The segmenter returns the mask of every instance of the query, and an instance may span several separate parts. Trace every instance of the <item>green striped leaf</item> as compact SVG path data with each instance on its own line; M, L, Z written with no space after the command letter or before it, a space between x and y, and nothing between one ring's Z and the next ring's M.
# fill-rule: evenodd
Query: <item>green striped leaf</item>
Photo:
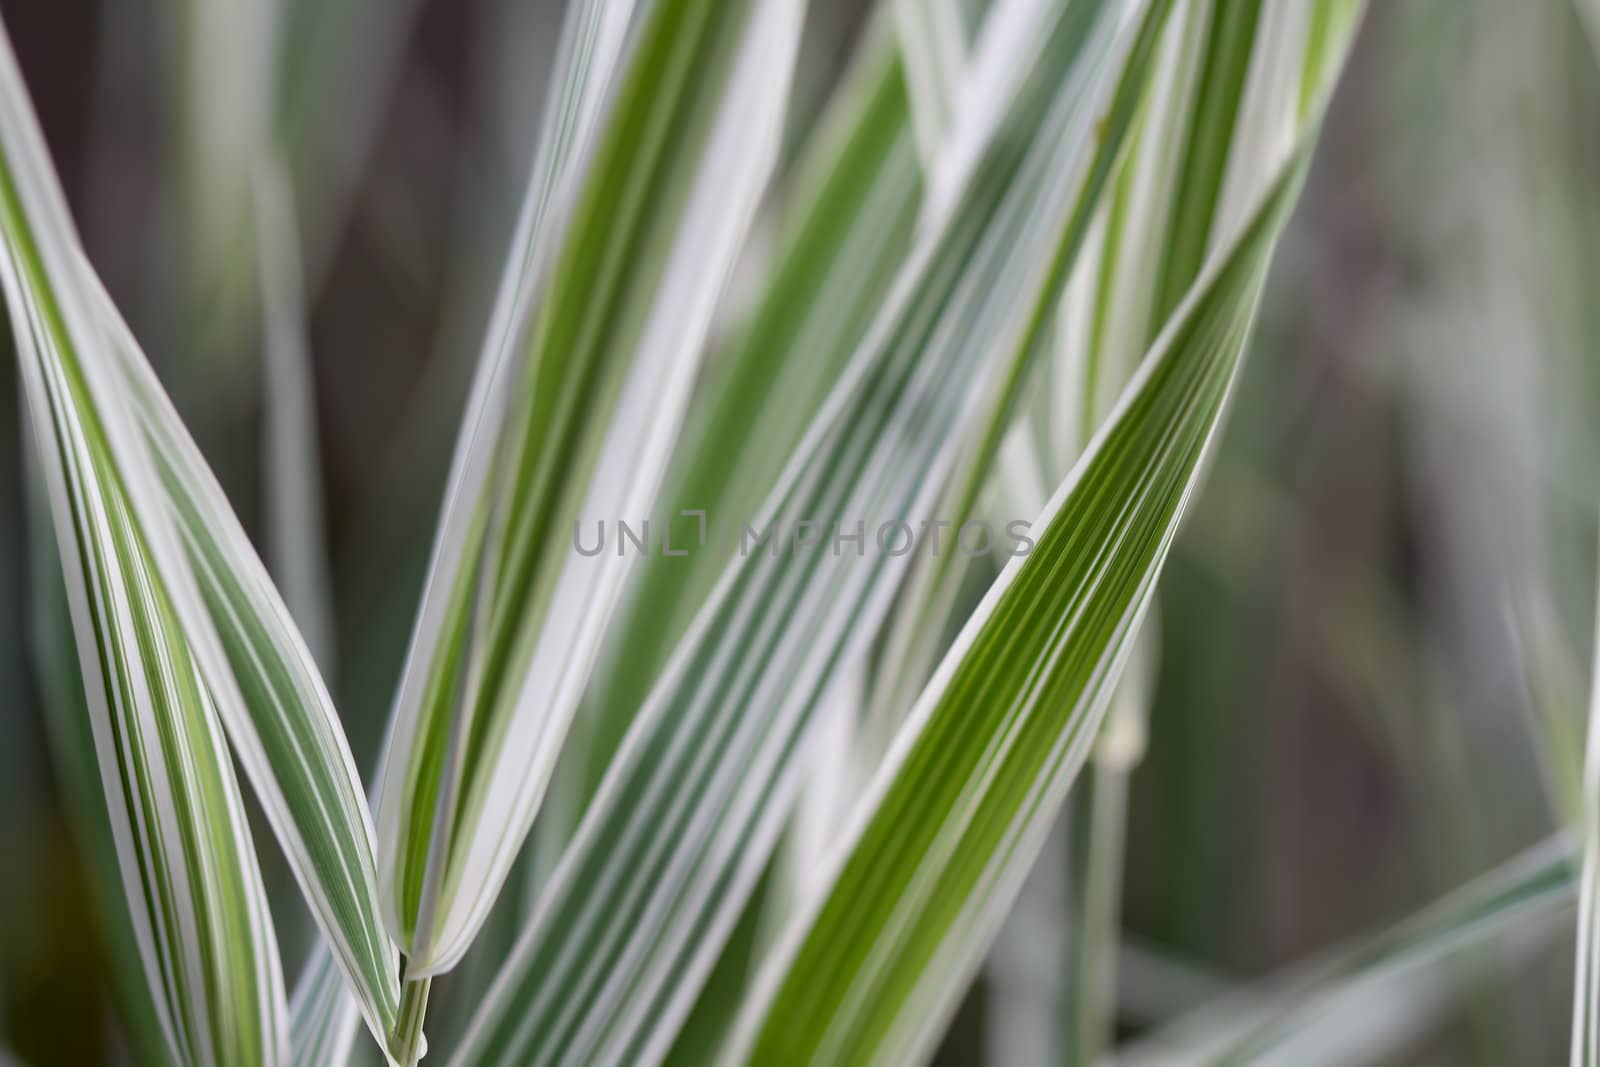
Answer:
M1348 2L1264 3L1260 0L1204 0L1179 4L1162 44L1157 75L1107 202L1102 207L1063 298L1061 335L1036 373L1024 374L1021 360L994 393L984 425L965 453L940 511L957 525L976 513L1002 451L1006 452L1005 503L1011 514L1037 514L1050 490L1065 476L1194 278L1202 262L1190 249L1212 254L1259 195L1265 173L1309 119L1331 48L1339 48L1356 6ZM959 553L921 558L887 642L869 706L866 736L880 752L897 717L908 709L941 652L964 573ZM1019 399L1031 387L1033 398L1020 425L1013 425Z
M671 652L736 551L702 538L701 522L729 524L753 518L867 329L909 249L923 182L910 129L907 90L896 35L874 26L798 164L775 270L748 323L710 370L705 399L688 423L655 511L673 546L694 546L687 556L652 554L640 561L631 577L587 701L586 796L592 793Z
M762 296L726 351L713 362L651 521L667 530L672 546L692 546L684 557L652 551L631 577L579 726L562 757L580 756L586 776L573 822L598 784L666 660L735 553L702 537L701 521L723 525L753 517L862 338L911 246L912 227L922 201L923 176L913 139L901 31L881 17L868 27L846 74L796 162L780 224L780 250ZM785 878L772 878L769 892L759 891L701 993L668 1061L701 1062L724 1029L762 932L771 927ZM849 799L839 777L849 778L855 711L849 706L825 712L833 758L821 758L795 812L794 846L777 862L783 871L802 880L810 869L808 857L831 830L827 815ZM539 824L546 853L557 853L572 830L547 817ZM553 862L530 870L541 889Z
M38 163L42 151L7 41L0 44L0 130L6 161L0 172L0 268L65 577L99 769L131 923L166 1052L176 1064L274 1064L280 1057L284 1025L283 989L277 949L251 838L214 702L188 643L162 566L176 554L176 536L169 527L152 532L132 498L150 492L153 477L126 425L113 432L88 380L106 367L91 371L77 353L93 333L81 304L60 292L58 278L73 261L63 257L62 232L36 229L40 200L54 192L48 172L19 168L18 148L40 150L22 164Z
M550 95L514 245L524 258L514 258L504 277L494 332L503 333L507 319L518 314L519 302L525 301L526 256L532 255L561 182L570 180L572 169L593 126L631 18L632 4L586 0L575 5L564 26L552 70ZM337 978L337 967L325 944L319 943L298 978L290 1005L292 1062L307 1067L347 1061L359 1019L356 1003ZM480 366L474 409L485 402L484 388L499 359L507 358L509 351L502 349ZM374 777L380 788L384 776L381 771Z
M973 386L1029 337L1059 288L1137 101L1164 5L1076 3L1048 14L1021 69L1026 84L977 141L976 164L910 259L885 307L755 522L772 539L735 560L672 658L629 732L532 920L457 1056L458 1063L650 1063L663 1056L766 864L806 768L805 743L829 675L861 654L906 563L903 553L841 558L783 545L802 518L821 530L921 515L951 458L952 440L976 409Z
M1009 565L966 626L902 729L836 854L828 893L797 920L767 970L744 1023L747 1058L760 1063L781 1052L787 1062L909 1062L923 1053L947 1017L1018 886L1092 741L1227 401L1276 233L1297 186L1297 166L1291 167L1231 253L1212 271L1142 368L1108 425L1040 518L1035 549Z
M342 729L311 657L220 489L162 391L140 349L83 256L10 55L5 68L7 107L0 120L5 177L13 196L5 236L30 296L56 325L46 352L78 386L79 417L107 443L106 476L114 475L125 513L170 616L170 636L193 666L210 712L219 718L317 921L359 999L374 1034L385 1036L398 1008L397 956L378 912L372 826ZM58 537L80 516L56 510ZM74 622L83 636L89 619L74 612Z
M838 851L826 896L799 918L746 1014L741 1052L758 1063L780 1053L791 1062L900 1062L916 1059L938 1033L1020 884L1096 734L1171 543L1227 404L1272 248L1297 188L1307 142L1330 86L1320 83L1301 114L1300 70L1338 70L1320 55L1296 66L1288 94L1269 84L1248 116L1258 143L1230 166L1256 207L1247 227L1213 212L1225 243L1146 359L1109 423L1035 524L1039 543L1026 558L1012 562L968 624L913 710ZM1344 3L1338 35L1285 31L1299 55L1329 47L1341 55L1356 7ZM1255 67L1273 69L1283 50L1268 47ZM983 444L988 458L998 449L995 418ZM1199 110L1211 100L1207 92L1190 90ZM1223 86L1242 82L1242 72L1228 72Z
M796 167L794 207L787 213L778 264L748 325L714 366L707 399L691 419L652 521L665 525L670 545L695 547L685 556L653 554L634 573L597 675L583 741L588 774L583 797L591 794L665 661L735 553L734 546L710 543L708 524L717 521L723 531L753 517L863 336L910 246L912 222L929 205L923 195L928 167L948 175L957 164L947 128L959 112L967 122L984 122L966 115L977 99L1003 99L1016 89L1000 75L1017 67L1018 42L1040 19L1040 0L1008 0L988 13L974 62L940 52L919 88L908 69L906 19L919 20L920 30L945 36L944 49L961 45L948 3L901 5L869 29L849 72ZM943 153L919 163L910 114L919 91L946 97ZM842 744L854 734L853 715L836 731ZM840 794L831 785L819 783L813 794ZM944 82L970 79L967 91Z
M379 908L373 827L366 800L335 710L310 653L222 493L120 317L96 285L104 335L121 365L128 403L147 440L224 657L217 686L237 687L234 699L219 703L235 753L251 782L316 921L354 992L373 1035L386 1045L399 1008L398 957Z
M135 1064L158 1064L170 1058L132 920L120 870L115 833L96 754L90 710L79 664L60 558L56 550L40 463L28 447L23 469L29 484L31 658L39 682L55 774L67 806L76 845L86 864L98 925L110 960L110 985Z
M1266 175L1272 139L1309 120L1307 78L1326 68L1324 50L1339 40L1315 31L1316 24L1340 14L1333 4L1249 0L1249 4L1185 3L1176 11L1162 46L1160 70L1115 183L1063 298L1057 347L1034 378L1033 401L1004 442L1005 462L1020 467L1003 495L1011 514L1035 514L1043 507L1043 488L1064 478L1174 309L1156 293L1156 282L1171 275L1185 291L1194 281L1194 270L1171 266L1179 245L1166 239L1176 220L1201 220L1208 256L1228 234L1226 222L1248 208ZM1113 701L1072 813L1075 834L1084 835L1072 865L1073 928L1066 984L1071 1007L1066 1033L1073 1062L1094 1062L1112 1031L1117 908L1125 783L1145 728L1142 702L1120 697ZM902 665L912 668L899 690L923 680L938 637L912 625L901 628ZM933 605L950 604L953 576L935 574L922 579ZM1149 653L1136 657L1123 689L1149 689ZM1227 141L1227 153L1199 153L1196 147L1210 137ZM889 700L874 710L889 719L906 705ZM977 478L963 488L962 501L977 506ZM986 470L996 437L974 462L974 469ZM1144 644L1156 638L1147 622ZM917 619L915 600L906 618Z
M576 118L559 113L572 135L572 175L531 187L451 476L433 564L399 697L381 803L386 915L406 951L408 977L439 973L458 961L489 912L540 804L629 561L616 551L614 523L606 551L575 552L573 529L580 514L615 518L646 514L684 407L713 309L773 163L798 32L800 0L650 0L637 17L635 36L608 97L605 78L585 78ZM632 3L580 6L574 17L607 26L625 20Z

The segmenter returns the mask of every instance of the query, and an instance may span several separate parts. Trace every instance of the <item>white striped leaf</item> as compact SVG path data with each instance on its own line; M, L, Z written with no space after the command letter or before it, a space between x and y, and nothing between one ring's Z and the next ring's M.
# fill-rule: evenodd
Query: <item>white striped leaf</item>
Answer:
M0 150L15 202L6 236L37 288L31 298L59 306L57 353L81 380L83 401L104 435L130 520L148 551L148 564L163 589L180 636L280 844L321 930L329 938L375 1034L385 1036L398 1008L397 957L378 913L372 826L342 731L315 665L222 493L161 389L141 351L84 258L9 50L0 73L5 82L5 110L0 115ZM57 513L58 535L68 516Z
M1162 46L1155 79L1110 195L1103 205L1063 298L1061 335L1035 375L1023 375L1021 361L992 398L984 427L966 451L939 513L957 525L976 513L1001 451L1008 450L1005 501L1013 517L1038 513L1050 488L1063 478L1203 265L1257 198L1283 153L1309 119L1331 44L1337 45L1353 6L1347 0L1265 3L1260 0L1186 0L1177 6ZM960 554L921 558L890 635L871 699L867 737L884 739L919 691L942 647L963 575ZM1019 399L1031 387L1033 398L1020 425L1012 426Z
M386 915L407 953L408 976L438 974L459 960L490 911L541 801L628 561L613 549L593 556L574 551L572 532L579 516L615 518L646 514L682 413L713 309L774 160L798 33L801 0L653 0L644 5L614 86L586 78L555 126L570 136L572 169L531 188L452 472L431 572L399 696L381 803ZM632 3L579 6L576 17L606 28L626 21Z
M594 791L663 665L732 557L732 551L701 537L701 519L724 529L754 515L854 351L908 251L924 185L908 113L908 93L898 34L883 18L867 28L855 56L793 168L779 229L780 245L762 295L726 350L711 364L651 521L667 531L672 546L691 546L686 557L653 551L637 565L610 633L579 726L561 757L581 762L582 783L572 822ZM758 891L673 1046L668 1062L700 1063L724 1029L775 903ZM541 888L572 828L546 817L536 831L551 861L529 865L533 889ZM841 716L833 723L834 735L847 743L855 726ZM805 862L797 852L786 869L799 873ZM767 880L776 890L784 879ZM817 781L814 795L828 789Z
M98 925L110 963L110 985L135 1063L154 1064L167 1058L166 1046L124 893L113 826L99 772L83 675L78 666L73 629L39 463L24 439L24 472L28 485L31 659L40 687L52 760L79 854L85 862Z
M1143 364L1112 418L1035 525L1039 543L1025 559L1013 560L967 625L905 724L836 855L827 896L799 918L746 1014L739 1054L760 1063L781 1052L787 1062L905 1062L923 1055L970 977L1092 743L1181 517L1226 409L1270 254L1296 191L1307 141L1330 85L1314 81L1312 94L1289 93L1289 108L1274 107L1279 136L1258 162L1255 212L1241 235L1238 216L1217 223L1230 236ZM1331 49L1304 69L1335 71L1357 8L1341 3L1336 35L1299 35L1299 48Z
M632 4L595 0L579 0L565 23L552 72L550 95L513 248L518 252L507 266L491 335L505 334L505 322L521 314L528 298L529 262L560 184L567 179L592 128L631 16ZM360 1018L356 1003L336 977L336 964L325 943L318 943L296 983L291 1003L291 1063L304 1067L347 1061ZM481 362L472 406L477 414L489 399L484 393L500 362L513 354L503 347ZM381 788L382 770L373 778Z
M1226 405L1276 232L1296 187L1298 166L1286 175L1233 252L1217 265L1147 360L1110 422L1035 525L1036 547L1010 564L967 624L905 724L830 862L829 892L795 921L746 1013L739 1058L762 1062L778 1052L794 1063L911 1062L926 1052L970 977L1088 750Z
M61 296L57 271L70 260L58 243L64 235L37 225L41 172L18 167L18 137L36 136L8 43L0 40L0 140L5 152L0 174L0 269L61 558L99 770L131 924L167 1056L179 1064L276 1064L284 1041L283 990L276 943L244 810L210 692L188 641L152 542L176 542L172 530L148 531L131 498L158 490L145 457L124 453L91 389L80 346L94 335L81 305Z
M289 1005L289 1032L290 1052L287 1062L295 1067L327 1067L348 1063L360 1020L358 1004L343 983L339 968L325 942L319 942L296 983Z
M376 1038L387 1047L399 1008L397 952L383 922L379 902L371 816L338 717L310 653L225 498L122 320L96 285L106 345L119 358L126 398L150 448L198 585L238 696L220 705L233 747L251 782L319 928L357 997L361 1013Z
M907 561L881 552L840 558L783 547L798 519L851 531L856 521L917 517L951 458L953 436L974 413L973 386L1028 338L1058 289L1137 101L1163 6L1114 2L1072 5L1045 24L1038 61L1023 66L1028 79L949 209L913 254L883 310L756 521L774 539L735 560L672 658L625 740L526 931L459 1052L457 1063L652 1063L662 1058L765 866L806 766L803 743L830 674L860 655Z
M672 545L694 547L687 556L652 554L637 565L609 634L587 706L584 797L592 793L668 657L736 551L710 535L712 522L726 530L753 517L859 343L909 248L923 185L909 122L907 86L897 36L881 25L869 29L857 57L798 164L777 265L749 321L709 371L705 401L691 415L654 512Z
M723 533L752 518L863 336L910 246L912 222L925 203L925 166L948 175L959 161L947 143L941 156L918 167L910 116L918 90L908 69L906 29L881 23L869 28L858 55L796 168L796 206L785 221L783 251L749 323L714 367L707 400L692 416L652 521L664 525L671 545L696 547L685 557L650 554L632 577L589 698L585 797L598 781L659 671L735 551L708 529L714 523ZM994 46L1038 26L1049 9L1041 0L1005 0L983 22L984 49L970 74L965 62L943 64L937 78L964 82L964 87L939 83L921 88L959 102L963 124L986 122L973 103L986 94L1001 101L1016 90L999 73L1015 70L1020 57ZM917 2L914 11L929 20L945 4Z
M1024 471L1008 480L1013 487L1035 481L1039 489L1005 494L1010 514L1037 514L1044 502L1033 493L1064 478L1173 309L1170 302L1191 285L1200 262L1172 263L1172 252L1189 246L1177 230L1204 232L1207 255L1228 235L1227 222L1248 206L1270 174L1273 146L1311 117L1304 108L1328 43L1315 26L1338 15L1337 5L1299 0L1183 3L1173 15L1155 82L1115 184L1063 299L1060 331L1052 359L1044 361L1033 383L1034 402L1005 441ZM1117 907L1127 772L1132 768L1125 741L1144 734L1142 703L1121 696L1113 702L1072 813L1075 838L1083 835L1072 862L1073 935L1065 983L1070 1011L1064 1033L1073 1062L1094 1062L1112 1029ZM937 634L911 624L897 632L905 670L898 691L921 682L937 647ZM955 575L919 575L934 604L950 604ZM1149 689L1149 653L1135 656L1123 689ZM889 721L905 706L889 697L875 711ZM1159 304L1155 284L1169 276L1177 280ZM976 478L962 498L977 506ZM1156 636L1147 621L1141 643L1150 645ZM1203 150L1213 142L1228 145L1226 154ZM911 601L905 618L917 619L917 601Z
M187 265L192 276L227 275L236 254L235 242L214 237L238 237L203 216L221 205L224 215L245 216L246 198L254 203L244 241L253 250L257 289L253 311L260 324L262 375L266 553L288 609L322 671L330 673L334 660L334 631L321 512L321 488L299 230L288 163L296 147L281 140L289 124L273 120L272 109L285 103L276 83L288 69L273 59L296 12L294 5L250 0L234 6L174 4L169 14L186 70L173 105L182 144L188 195L179 198L193 232L207 236L206 247L189 243L188 254L204 261ZM348 992L329 942L319 938L290 1002L291 1061L305 1065L344 1062L361 1018L359 1001ZM237 323L229 323L227 336L237 341Z

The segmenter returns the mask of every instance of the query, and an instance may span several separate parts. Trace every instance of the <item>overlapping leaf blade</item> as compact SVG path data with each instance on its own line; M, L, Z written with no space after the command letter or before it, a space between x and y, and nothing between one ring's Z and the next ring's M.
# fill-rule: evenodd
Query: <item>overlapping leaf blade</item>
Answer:
M946 1017L1084 758L1230 390L1266 264L1272 233L1294 185L1288 181L1156 352L1098 443L1046 511L1032 553L1011 565L970 621L913 712L861 807L862 812L826 898L798 924L766 979L774 991L752 1011L750 1057L759 1062L781 1049L796 1062L901 1062L913 1059L938 1032L929 1022Z
M504 337L512 321L526 313L532 266L552 206L563 183L570 180L598 117L633 11L633 3L608 0L582 0L574 5L564 25L551 76L551 90L517 229L490 331L492 337ZM356 1003L338 978L337 966L325 943L318 943L297 981L291 1003L291 1062L310 1067L345 1061L349 1054L359 1017ZM514 355L508 347L491 350L480 365L468 422L475 425L492 399L487 390L503 371L503 363ZM374 779L381 788L381 770Z
M616 551L574 552L573 529L580 515L612 519L646 514L679 421L713 308L775 156L801 8L799 0L755 0L727 5L700 0L653 0L637 18L637 33L605 110L590 133L581 119L573 125L582 178L533 189L457 456L429 584L399 698L381 805L388 916L408 953L408 974L435 974L457 962L488 913L531 824L586 679L627 562ZM632 4L595 6L605 17Z
M577 757L584 775L572 816L574 822L603 775L668 656L737 550L720 542L756 512L864 334L908 251L925 181L913 141L900 32L881 18L865 32L848 70L792 169L774 268L749 319L713 364L674 461L651 525L665 530L673 555L653 550L632 575L580 723L562 758ZM786 879L772 878L754 895L666 1061L702 1063L730 1017ZM541 825L547 855L558 851L572 829L548 818ZM830 735L848 749L854 729L854 712L832 716ZM816 779L804 794L836 808L848 795ZM806 847L777 862L802 877ZM830 772L848 774L849 752L836 746ZM829 832L804 813L823 813L803 799L795 821ZM529 871L540 887L554 864L540 864ZM795 842L815 840L797 829Z
M179 531L238 695L235 716L221 705L234 749L251 781L334 958L358 996L362 1014L375 1036L386 1042L398 1010L398 958L379 909L371 816L342 729L311 655L221 491L109 300L96 286L106 343L121 365L126 396L147 439Z
M1259 195L1265 173L1304 118L1331 40L1322 33L1339 20L1348 26L1350 4L1224 2L1179 4L1162 45L1155 81L1119 172L1063 297L1061 334L1035 374L1024 374L1021 361L991 398L983 432L974 436L953 479L940 512L958 525L976 512L1004 446L1007 462L1005 503L1023 515L1033 515L1070 468L1203 264ZM883 736L919 691L938 656L962 575L960 554L921 558L887 644L869 708L868 737ZM1030 385L1032 398L1020 425L1013 426L1013 416Z
M748 1009L742 1053L759 1062L778 1054L793 1062L902 1062L923 1053L980 957L1091 744L1229 396L1270 254L1298 184L1306 129L1313 129L1330 86L1319 82L1302 98L1300 71L1337 71L1357 7L1340 3L1326 6L1338 32L1318 35L1303 24L1292 38L1305 61L1292 69L1288 93L1268 90L1266 115L1253 115L1260 144L1236 157L1230 172L1246 191L1254 183L1258 208L1241 236L1238 211L1214 224L1229 241L1158 342L1106 429L1045 511L1033 553L1013 562L965 628L901 732L840 854L829 893L791 932L787 955L769 966L765 989ZM1269 48L1258 67L1282 58ZM1208 231L1215 209L1200 214ZM1286 165L1284 151L1302 144Z
M275 1064L283 1041L283 991L275 938L240 796L210 693L185 635L152 542L172 531L148 532L131 498L149 492L152 481L108 430L78 351L87 333L83 307L58 289L62 265L71 262L70 236L37 217L53 191L49 179L8 42L0 41L3 167L0 171L0 266L63 567L99 767L129 914L166 1052L177 1063Z
M86 402L60 379L45 383L35 387L50 394L32 417L63 444L47 461L62 464L53 508L61 525L76 523L77 546L61 537L63 555L77 549L82 555L67 561L75 618L80 621L79 662L100 661L86 673L93 730L125 894L167 1054L180 1063L274 1063L281 1040L282 992L275 939L243 806L212 705L111 469L104 440L70 408ZM6 279L13 316L35 315L35 352L45 352L46 313L21 293L17 263L8 250Z
M375 1034L386 1034L398 1002L396 955L378 914L372 826L342 731L314 664L244 533L133 339L83 256L8 50L5 122L0 124L7 181L14 194L6 235L29 298L45 309L56 333L46 351L78 384L79 417L103 437L107 449L104 475L114 479L128 523L143 546L145 568L166 604L168 639L181 645L209 708L219 717L317 920L354 988ZM60 535L86 516L57 511L55 517ZM90 620L75 611L75 623L83 635Z
M457 1059L463 1063L653 1062L663 1055L767 860L805 767L803 744L825 681L838 665L859 655L905 564L904 554L867 553L864 539L843 559L786 544L804 519L814 532L920 515L950 458L952 433L975 411L971 386L1026 337L1059 286L1136 102L1163 5L1075 4L1044 22L1042 54L954 204L914 254L886 306L753 526L768 539L739 555L670 662L622 746L538 910Z
M1021 474L1008 480L1007 504L1017 513L1036 514L1044 502L1023 486L1059 483L1108 411L1201 264L1191 258L1179 265L1174 256L1192 242L1170 239L1178 227L1204 234L1208 255L1228 236L1226 225L1258 195L1262 167L1271 163L1272 140L1260 132L1294 128L1283 120L1303 111L1309 90L1316 91L1326 42L1314 28L1339 13L1333 4L1257 2L1247 4L1185 4L1176 12L1163 48L1160 70L1120 174L1064 298L1057 346L1039 375L1033 403L1005 443ZM1072 863L1075 930L1066 985L1070 999L1069 1057L1091 1063L1111 1033L1123 813L1128 773L1143 743L1145 707L1125 695L1114 699L1072 813L1074 835L1084 835ZM1132 663L1123 690L1149 690L1149 651ZM1199 151L1213 140L1228 145L1225 153ZM904 642L928 651L933 642L912 636ZM1147 647L1157 638L1148 622L1141 640ZM1170 292L1157 293L1157 285L1171 278Z
M921 198L922 178L912 141L906 87L896 34L874 27L796 170L793 208L787 214L777 266L750 320L713 370L706 401L687 427L652 521L684 555L652 553L633 573L590 696L586 794L596 785L667 658L734 554L727 532L752 519L863 335L910 246L912 226Z

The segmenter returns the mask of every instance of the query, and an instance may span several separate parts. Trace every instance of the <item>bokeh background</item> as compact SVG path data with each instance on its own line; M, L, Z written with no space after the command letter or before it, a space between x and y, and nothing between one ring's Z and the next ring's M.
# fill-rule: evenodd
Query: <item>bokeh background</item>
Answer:
M1294 224L1282 246L1227 437L1161 588L1158 678L1145 751L1132 775L1123 895L1122 1027L1127 1036L1249 978L1406 914L1552 832L1580 763L1594 608L1595 413L1600 409L1600 54L1567 0L1373 0ZM333 625L330 682L359 763L372 767L412 618L457 420L523 183L562 7L557 0L277 0L288 7L281 114L303 258ZM270 54L206 55L194 38L198 10L251 6L198 0L0 0L4 18L89 251L253 535L264 536L262 366L247 278L227 269L238 207L214 192L219 137L193 105L227 63L272 62ZM15 360L0 359L0 969L0 1041L29 1063L96 1064L124 1056L90 890L47 739L52 706L30 656L30 569ZM1517 1064L1564 1062L1569 1010L1570 930L1562 926L1453 969L1379 1062ZM1064 926L1041 873L950 1033L940 1057L950 1064L1016 1061L1058 1013ZM867 16L861 0L812 0L791 124L799 140ZM269 855L268 875L291 977L311 937L285 868Z

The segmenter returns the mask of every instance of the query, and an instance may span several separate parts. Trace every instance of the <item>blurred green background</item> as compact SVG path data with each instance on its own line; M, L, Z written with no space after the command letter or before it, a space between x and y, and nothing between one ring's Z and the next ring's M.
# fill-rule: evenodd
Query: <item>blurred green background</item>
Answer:
M1311 183L1279 256L1228 435L1161 589L1158 683L1145 753L1132 778L1123 909L1122 1025L1129 1034L1252 976L1403 915L1549 833L1579 761L1594 603L1595 341L1600 338L1600 63L1566 0L1377 0L1372 6L1318 151ZM562 5L556 0L279 0L287 6L283 115L305 262L336 654L330 681L359 763L372 767L410 626L453 436L525 172ZM241 281L227 270L229 205L204 211L208 164L191 97L210 75L193 62L191 0L0 0L0 6L92 258L151 356L248 529L262 533L261 368L253 331L240 325ZM0 1039L28 1063L93 1064L122 1056L92 904L47 745L48 706L30 662L29 562L19 419L0 420ZM1382 1063L1562 1063L1568 1039L1571 932L1561 928L1518 950L1496 950L1417 1013ZM1072 935L1032 888L945 1045L947 1063L999 1062L1026 1045L1015 1018L1049 1026L1060 978L1053 948ZM861 2L813 0L792 123L798 138L849 51L865 15ZM285 867L265 856L287 969L293 976L311 935ZM0 359L0 406L19 412L15 361Z

